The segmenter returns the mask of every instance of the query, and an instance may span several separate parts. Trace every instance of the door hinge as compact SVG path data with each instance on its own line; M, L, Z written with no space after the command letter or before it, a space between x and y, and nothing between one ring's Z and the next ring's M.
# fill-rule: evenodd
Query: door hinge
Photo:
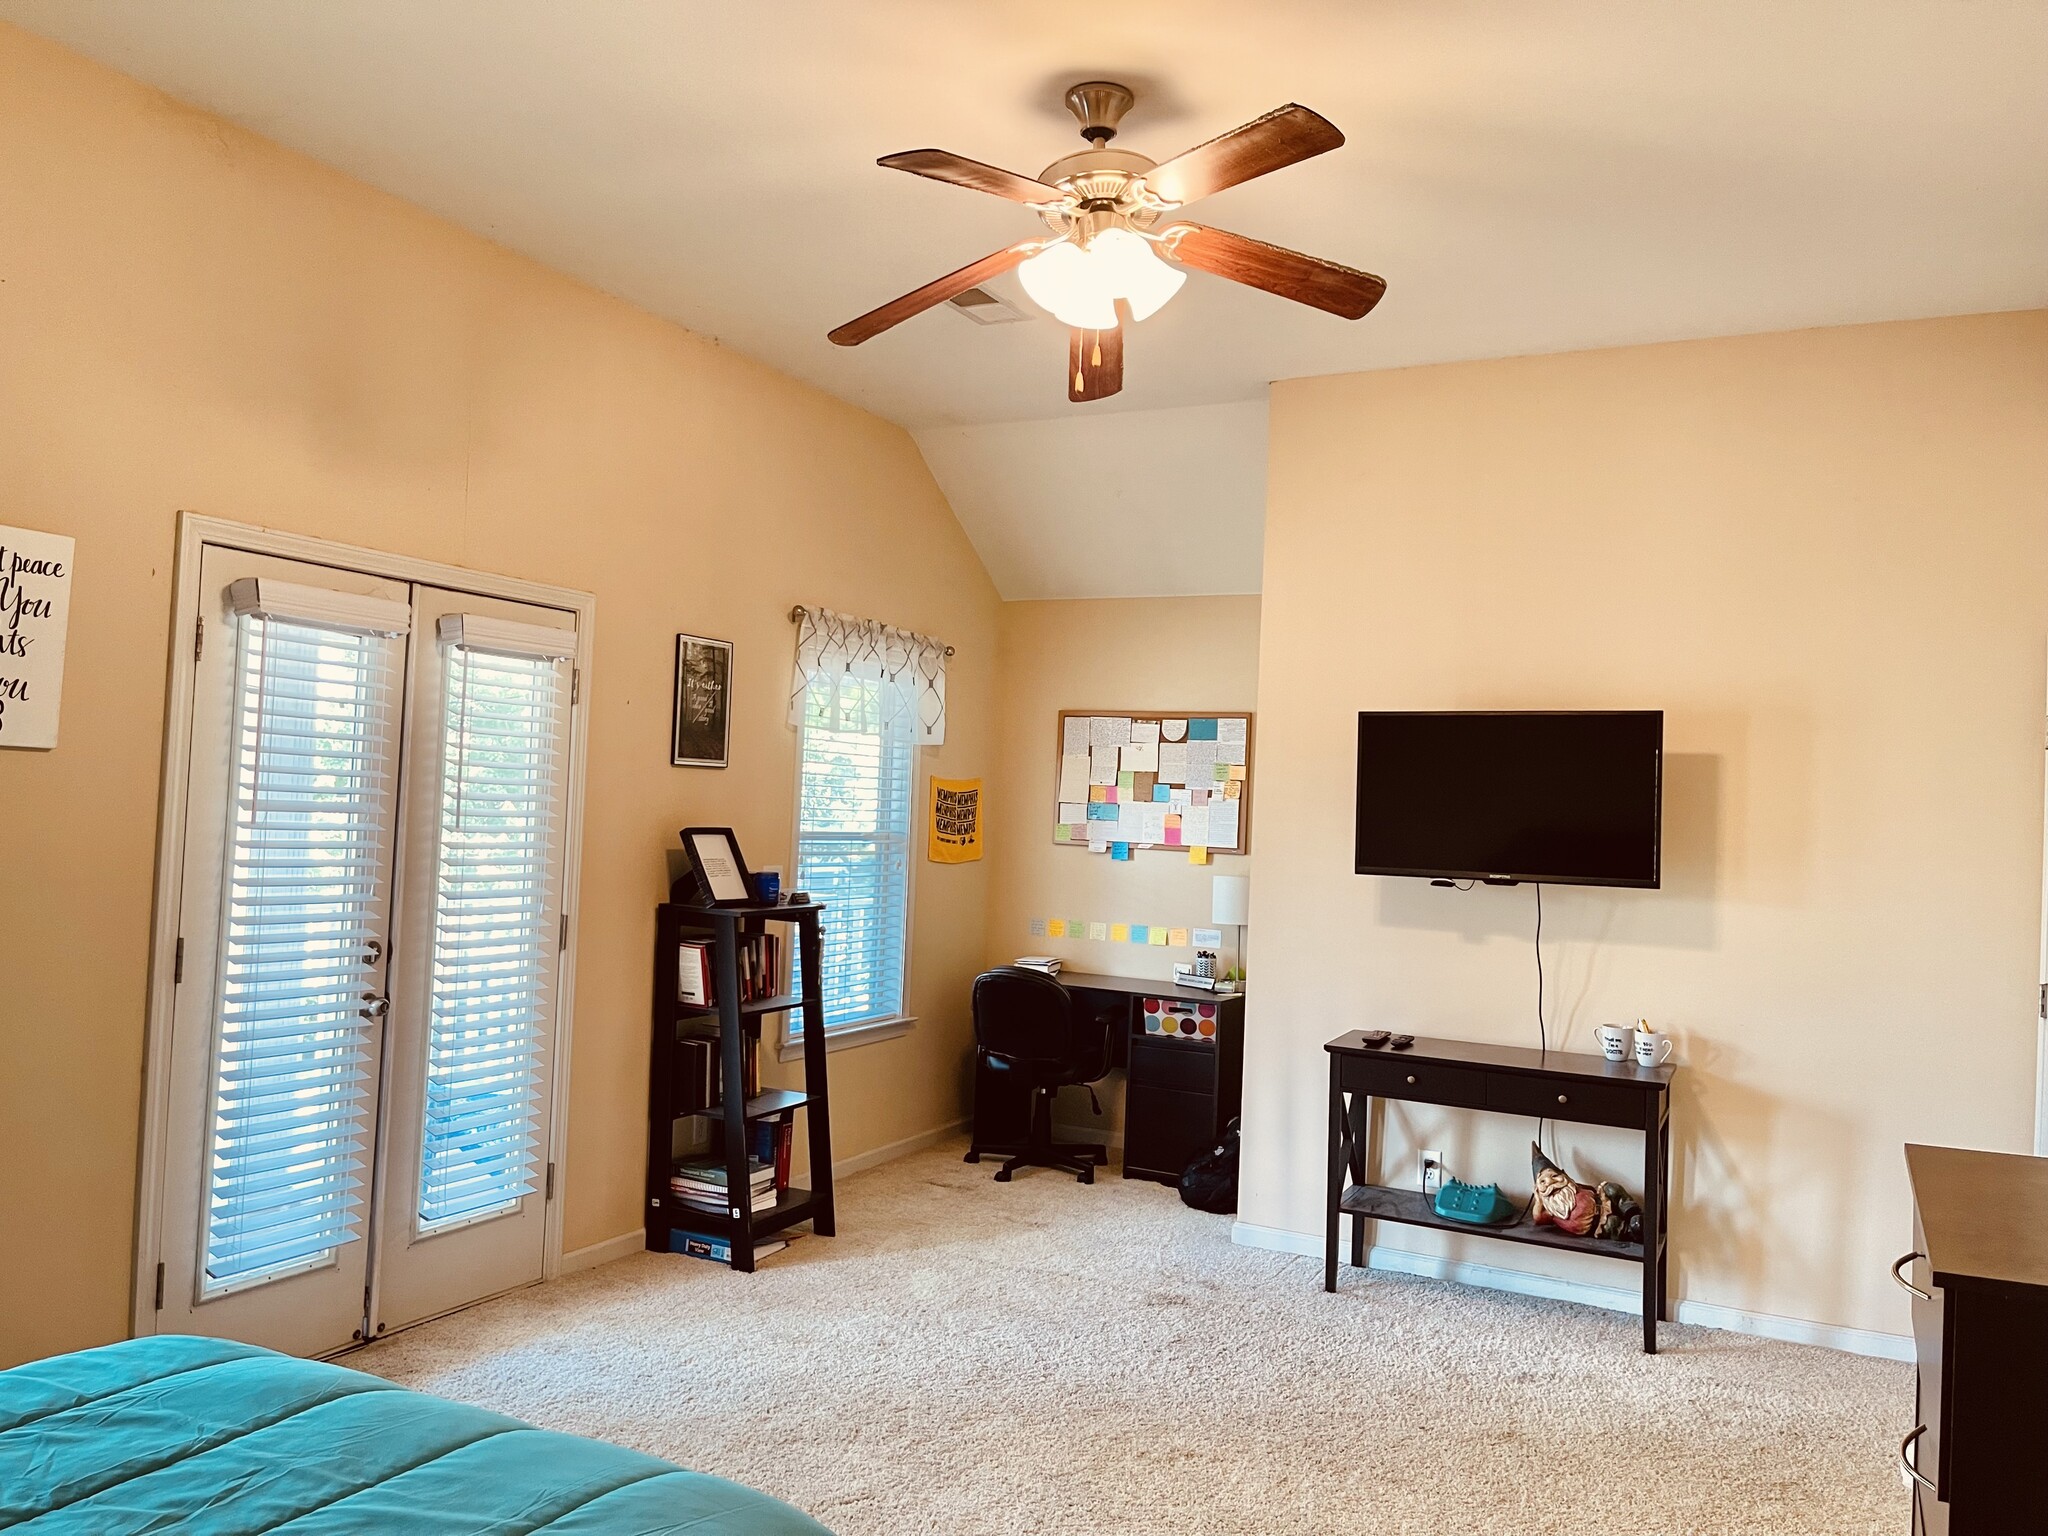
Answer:
M551 1161L546 1167L544 1201L550 1201L554 1199L556 1179L556 1164Z
M194 653L195 661L199 659L203 652L204 628L204 619L202 614L196 621L195 628L195 648Z
M2048 983L2042 983L2040 987L2039 1015L2043 1020L2048 1020Z
M166 1269L164 1262L159 1262L156 1267L154 1289L154 1309L160 1311L163 1307L165 1287Z
M580 668L572 668L572 675L571 700L572 707L580 703Z
M174 957L174 972L173 979L174 985L182 983L185 942L181 936L176 941Z
M569 933L569 918L565 911L561 916L559 929L558 950L566 950Z

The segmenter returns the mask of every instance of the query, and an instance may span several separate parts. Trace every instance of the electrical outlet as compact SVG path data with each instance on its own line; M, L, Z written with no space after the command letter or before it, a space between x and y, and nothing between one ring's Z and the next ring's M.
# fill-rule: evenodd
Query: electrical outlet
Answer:
M1433 1196L1441 1189L1445 1175L1441 1153L1434 1150L1423 1150L1421 1154L1421 1185L1423 1194Z

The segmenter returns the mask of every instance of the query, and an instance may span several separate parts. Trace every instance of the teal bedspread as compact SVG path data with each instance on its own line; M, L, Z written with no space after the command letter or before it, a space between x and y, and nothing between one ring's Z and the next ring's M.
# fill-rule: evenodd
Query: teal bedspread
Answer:
M673 1536L829 1536L824 1527L766 1495L603 1442L533 1428L511 1418L413 1392L358 1372L220 1340L164 1335L61 1356L0 1372L0 1528L53 1536L129 1536L174 1532L200 1536L334 1536L338 1533L400 1533L404 1536Z

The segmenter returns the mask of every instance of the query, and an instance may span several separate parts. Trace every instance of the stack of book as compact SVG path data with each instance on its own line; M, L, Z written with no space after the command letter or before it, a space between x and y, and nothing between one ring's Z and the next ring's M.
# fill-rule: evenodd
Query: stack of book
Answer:
M722 1043L717 1036L686 1035L677 1042L675 1096L677 1113L701 1112L718 1109L723 1103ZM744 1033L741 1041L743 1096L750 1099L761 1091L759 1072L759 1037L751 1028Z
M722 1212L729 1211L727 1167L723 1158L706 1156L685 1159L672 1165L670 1185L672 1192L683 1201ZM749 1182L752 1212L758 1213L774 1207L778 1196L775 1164L756 1158L749 1158Z
M1057 977L1062 967L1060 961L1057 957L1043 956L1024 956L1016 959L1013 963L1016 967L1034 970Z
M744 937L739 942L737 960L742 1004L777 996L782 974L782 940L778 934L765 932ZM678 1000L689 1005L708 1008L717 1006L715 951L709 942L685 941L678 946Z

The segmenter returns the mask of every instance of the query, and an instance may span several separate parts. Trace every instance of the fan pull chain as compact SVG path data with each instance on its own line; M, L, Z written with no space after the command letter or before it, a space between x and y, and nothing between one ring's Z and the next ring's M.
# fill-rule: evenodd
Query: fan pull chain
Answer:
M1083 374L1081 370L1077 368L1074 378L1074 390L1078 393L1083 390L1085 386L1085 382Z
M1099 369L1102 365L1102 354L1100 344L1100 332L1095 332L1094 339L1091 364Z

